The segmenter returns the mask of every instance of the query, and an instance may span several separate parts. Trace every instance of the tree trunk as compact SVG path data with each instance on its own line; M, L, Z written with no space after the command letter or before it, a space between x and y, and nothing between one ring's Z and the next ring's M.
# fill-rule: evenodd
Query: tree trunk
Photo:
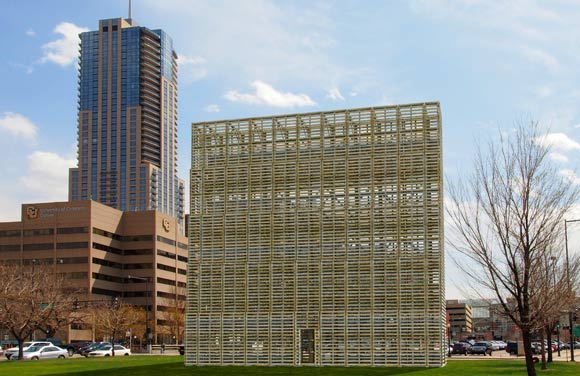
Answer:
M22 335L22 333L20 332L15 332L14 330L10 330L11 334L13 335L16 340L18 344L19 349L18 352L17 359L22 359L23 355L23 346L22 346L25 340L28 335Z
M19 348L17 358L19 360L23 359L23 348L24 338L17 337L19 338L16 338L18 342L18 346Z
M553 356L552 341L551 336L553 327L551 327L553 326L549 324L545 326L547 340L548 348L548 353L547 362L549 363L553 362Z
M531 343L531 334L529 329L522 329L522 335L525 357L526 363L526 367L528 376L536 376L536 371L535 366L533 362L533 357Z

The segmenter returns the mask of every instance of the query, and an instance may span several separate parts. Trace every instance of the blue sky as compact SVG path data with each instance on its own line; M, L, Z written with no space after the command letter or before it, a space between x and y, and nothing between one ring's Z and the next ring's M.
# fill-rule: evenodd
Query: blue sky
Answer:
M133 0L133 18L139 25L166 30L172 36L179 59L179 146L180 176L187 180L190 157L190 123L198 121L440 100L444 127L444 171L449 180L470 169L475 141L497 133L498 128L509 132L515 121L532 118L542 122L553 148L550 157L572 184L580 184L577 168L580 157L580 3L572 0L536 1L529 0L333 1L264 1ZM76 161L77 34L84 29L96 29L99 19L127 16L128 0L45 1L3 0L0 24L4 26L0 38L0 157L0 221L19 221L21 202L66 201L68 170ZM451 278L458 272L448 268L448 298L461 295Z

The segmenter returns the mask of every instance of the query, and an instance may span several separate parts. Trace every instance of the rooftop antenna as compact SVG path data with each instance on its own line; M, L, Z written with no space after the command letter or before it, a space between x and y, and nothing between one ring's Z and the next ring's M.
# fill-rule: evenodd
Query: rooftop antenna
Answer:
M128 19L131 20L132 16L132 2L133 1L129 0L128 15Z

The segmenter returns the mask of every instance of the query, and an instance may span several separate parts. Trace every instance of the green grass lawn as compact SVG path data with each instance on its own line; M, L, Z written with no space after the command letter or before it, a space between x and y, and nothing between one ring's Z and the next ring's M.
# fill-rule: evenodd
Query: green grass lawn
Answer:
M72 359L47 361L29 362L5 361L0 363L0 375L14 376L61 375L96 376L176 376L185 375L246 376L280 376L285 375L304 376L324 376L337 375L341 376L376 375L386 376L407 374L411 376L440 376L444 375L463 376L498 376L507 375L522 376L526 375L524 362L520 360L450 360L446 367L429 369L415 368L324 367L184 367L183 358L176 356L131 356L127 357L84 359L76 357ZM538 365L538 375L580 376L580 363L557 362L549 365L548 371L541 371Z

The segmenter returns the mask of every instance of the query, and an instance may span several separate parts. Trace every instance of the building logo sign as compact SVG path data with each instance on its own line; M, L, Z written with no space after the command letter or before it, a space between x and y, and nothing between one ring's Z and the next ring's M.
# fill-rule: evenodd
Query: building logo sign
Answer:
M168 232L170 231L170 223L168 219L164 218L162 221L162 225L165 231Z
M41 208L33 206L28 206L26 209L26 215L27 219L32 220L40 218L50 218L54 217L60 213L68 213L84 211L86 210L86 207L80 206L79 207L71 206L51 208Z
M39 212L40 211L39 208L32 206L30 206L26 208L26 215L28 219L34 219L38 218Z

